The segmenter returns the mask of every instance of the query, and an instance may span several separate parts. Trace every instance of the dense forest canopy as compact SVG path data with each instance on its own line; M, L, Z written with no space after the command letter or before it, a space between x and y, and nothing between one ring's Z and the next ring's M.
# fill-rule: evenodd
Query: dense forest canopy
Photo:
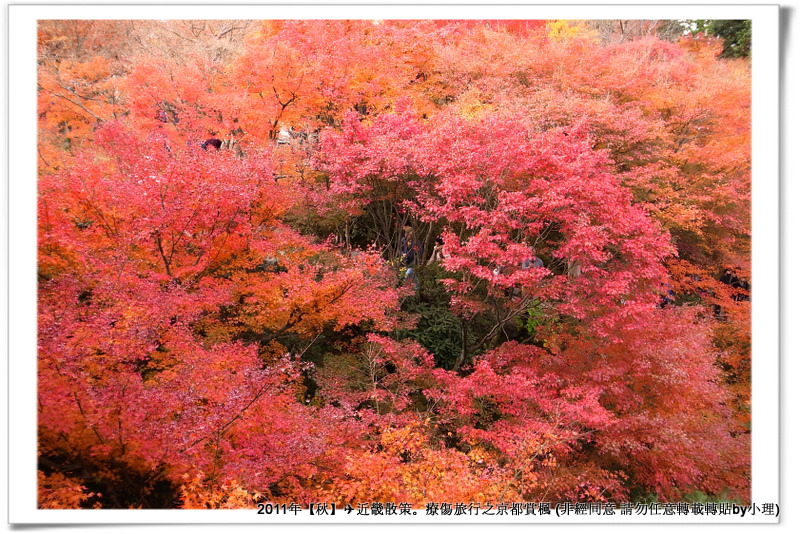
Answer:
M40 508L242 508L258 502L407 502L619 502L631 500L750 500L750 95L749 26L704 20L693 34L680 21L40 21L38 40L39 341L38 414Z

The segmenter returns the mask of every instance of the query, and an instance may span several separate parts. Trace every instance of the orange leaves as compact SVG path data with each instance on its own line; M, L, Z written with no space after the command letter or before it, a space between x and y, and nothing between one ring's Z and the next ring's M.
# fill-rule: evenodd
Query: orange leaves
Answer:
M329 325L337 331L347 326L369 321L378 328L392 329L393 319L387 314L394 308L399 292L394 286L395 279L375 254L361 253L348 259L325 247L312 244L301 236L287 229L272 234L260 247L265 258L261 266L257 266L254 272L236 274L236 296L242 304L240 317L234 324L255 331L270 331L276 336L293 333L311 339Z
M220 484L206 484L204 473L198 472L195 476L191 477L187 475L183 477L186 481L180 488L181 500L183 509L233 509L254 508L259 498L259 494L252 494L233 481Z
M104 47L110 41L117 41L123 25L117 22L75 21L42 21L39 26L38 107L40 132L39 137L40 174L53 171L67 164L77 149L90 143L96 126L123 113L123 96L120 82L126 71L126 64L113 56L114 52Z
M380 436L382 447L376 451L365 451L349 455L343 465L343 477L332 489L331 498L339 502L407 502L416 507L423 506L429 502L467 502L493 500L498 493L497 483L492 483L471 470L468 457L451 449L433 448L428 444L423 427L413 423L404 427L385 429Z
M90 498L95 497L95 493L89 491L75 478L67 477L60 473L56 472L50 475L46 475L40 470L38 473L38 507L44 509L74 509L81 508Z

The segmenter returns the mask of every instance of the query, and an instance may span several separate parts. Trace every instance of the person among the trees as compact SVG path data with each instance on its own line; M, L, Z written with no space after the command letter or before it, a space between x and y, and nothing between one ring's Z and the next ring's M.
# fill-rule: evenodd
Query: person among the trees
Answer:
M726 269L723 275L720 279L721 282L737 290L733 297L735 302L750 300L748 294L750 287L748 283L737 276L732 269Z
M216 137L212 137L204 141L201 146L204 150L208 150L208 147L212 147L219 151L222 146L222 141Z
M431 256L426 265L431 265L442 261L443 257L447 257L443 253L443 248L444 242L441 237L436 237L435 243L433 251Z
M675 293L671 284L669 283L663 283L662 286L666 290L666 294L662 294L659 306L663 308L669 305L675 304L676 298Z
M536 254L536 249L532 249L532 258L527 258L522 262L521 267L523 270L527 270L531 268L543 268L544 266L543 262Z
M415 238L413 234L413 229L409 226L403 226L404 234L402 238L400 251L404 266L406 267L406 280L412 279L417 290L419 289L419 281L415 269L421 250L420 244Z

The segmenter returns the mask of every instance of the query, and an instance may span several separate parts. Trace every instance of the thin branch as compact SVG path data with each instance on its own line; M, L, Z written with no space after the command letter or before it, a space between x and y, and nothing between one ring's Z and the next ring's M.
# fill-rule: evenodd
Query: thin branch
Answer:
M77 106L96 119L97 122L102 123L105 121L103 119L84 106L82 103L73 100L59 93L57 93L49 89L45 88L40 85L39 88L48 92L54 96L65 100L76 106Z

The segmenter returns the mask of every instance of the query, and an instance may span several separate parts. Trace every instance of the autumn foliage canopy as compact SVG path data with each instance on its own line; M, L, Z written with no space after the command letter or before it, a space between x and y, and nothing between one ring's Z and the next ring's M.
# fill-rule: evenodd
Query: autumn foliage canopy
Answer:
M720 40L673 31L668 23L612 26L571 21L307 21L41 21L39 27L39 190L38 414L40 508L244 508L256 503L465 502L685 500L699 491L709 498L750 502L750 59L720 59Z

